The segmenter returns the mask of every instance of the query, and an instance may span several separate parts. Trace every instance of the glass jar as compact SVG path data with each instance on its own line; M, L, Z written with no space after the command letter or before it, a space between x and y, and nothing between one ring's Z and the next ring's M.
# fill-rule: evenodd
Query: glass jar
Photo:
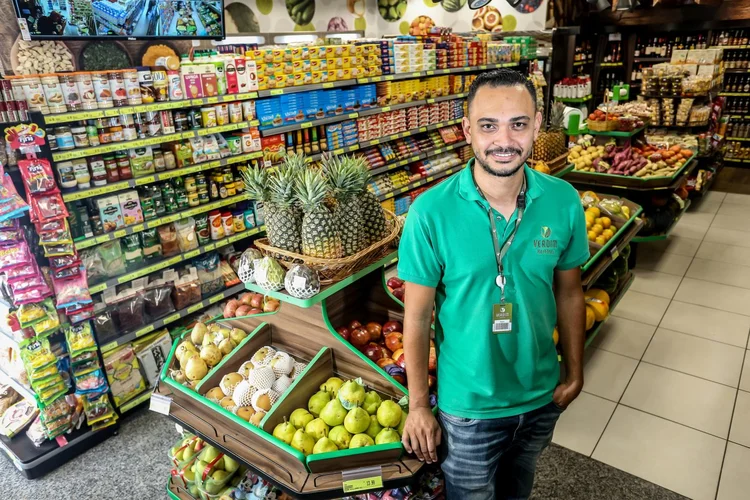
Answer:
M70 161L64 161L62 162L57 162L56 167L58 175L60 182L60 186L65 189L75 188L77 184L72 162Z
M109 84L113 99L113 104L118 107L128 105L127 92L125 87L124 74L124 70L115 70L109 72L108 75Z
M97 105L99 109L114 108L114 103L112 93L110 89L109 80L107 72L93 72L91 76L96 97Z
M75 73L75 79L81 101L81 109L88 110L98 109L98 105L96 97L97 94L93 85L92 74L88 72Z
M137 132L134 125L130 124L132 125L124 125L122 126L123 132L123 138L125 141L129 141L134 140L138 138Z
M71 127L71 132L73 136L75 147L82 148L90 146L90 144L86 128L85 126L78 126L74 127Z
M72 132L70 126L61 126L56 128L54 133L57 139L58 149L63 150L70 150L75 148L75 144Z
M162 67L154 66L156 67L151 67L151 73L154 91L154 97L156 102L164 102L169 100L169 95L167 75L166 70Z
M99 146L100 142L97 128L93 120L88 120L86 127L86 131L88 138L90 146Z
M189 129L189 125L187 112L182 110L176 110L173 115L174 126L176 132L181 132Z
M104 155L103 158L105 166L107 173L107 182L110 183L117 182L120 180L117 162L114 155Z
M162 172L166 170L166 167L163 154L161 150L154 150L153 153L154 163L154 167L156 172Z
M115 154L116 161L120 179L125 180L132 179L133 175L128 155L124 153L119 152Z
M40 74L40 79L50 112L53 113L65 113L67 110L61 86L57 75L53 74Z
M173 170L177 168L176 163L175 154L171 151L168 150L163 152L166 170Z
M89 158L89 164L91 172L92 180L94 186L103 186L107 184L107 170L103 158L100 156L93 156Z
M78 188L81 189L87 189L91 187L91 176L87 162L85 158L80 158L72 161L73 165L73 169Z
M197 188L194 176L187 176L184 180L184 186L187 192L192 193L192 192L196 192L197 194Z
M138 72L134 69L127 69L123 71L123 77L128 105L139 105L143 103L141 96L141 90L138 79Z
M193 192L189 192L187 193L188 205L191 207L195 207L200 205L199 197L197 191Z
M209 128L217 126L217 117L215 108L211 107L202 107L201 110L201 120L203 128Z
M121 126L112 126L108 128L111 135L111 138L112 142L122 142L124 139L123 131L123 127Z
M139 86L140 86L140 94L143 104L154 103L155 97L153 82L151 71L148 67L138 67L137 70Z

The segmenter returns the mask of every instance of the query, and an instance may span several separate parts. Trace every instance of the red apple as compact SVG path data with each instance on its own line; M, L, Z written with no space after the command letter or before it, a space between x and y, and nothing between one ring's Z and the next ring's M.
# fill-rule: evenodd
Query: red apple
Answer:
M392 289L400 288L404 285L404 281L396 277L391 277L391 278L387 280L387 286L391 288Z
M240 297L239 301L240 300L241 304L245 305L252 306L252 299L254 295L253 293L245 293Z
M264 312L271 312L275 311L280 307L280 303L278 300L274 299L267 299L263 307Z
M351 330L362 327L363 326L359 321L355 320L354 320L352 321L351 321L349 325L348 325Z
M360 349L366 345L370 340L370 336L366 329L362 328L354 328L351 333L350 340L351 344Z
M370 360L375 361L382 358L382 351L380 346L374 343L370 343L364 347L363 352Z
M389 358L392 356L392 352L384 346L383 347L382 343L378 345L381 351L381 357Z
M263 313L263 310L258 308L252 308L246 313L249 315L259 314Z
M373 322L369 322L365 327L370 335L372 341L378 341L381 337L382 331L382 327L379 323Z
M259 308L259 309L263 307L264 297L262 294L256 293L257 294L253 294L252 298L250 300L250 305L254 308Z
M395 364L395 361L390 357L382 357L376 361L377 365L382 368L390 364Z
M345 326L341 327L339 327L336 331L347 341L351 340L350 339L351 333L351 329Z
M402 287L393 290L392 293L394 297L403 302L404 300L404 295L405 289Z
M428 363L428 367L429 371L433 371L436 370L437 364L437 360L436 349L432 346L429 351Z
M392 351L396 351L403 348L403 333L396 331L389 333L385 335L385 346Z
M405 369L405 363L406 363L403 349L399 349L395 351L394 351L392 357L395 361L397 365L404 369Z
M399 332L403 332L403 326L400 322L396 321L389 321L384 324L382 328L382 332L384 335L395 331Z

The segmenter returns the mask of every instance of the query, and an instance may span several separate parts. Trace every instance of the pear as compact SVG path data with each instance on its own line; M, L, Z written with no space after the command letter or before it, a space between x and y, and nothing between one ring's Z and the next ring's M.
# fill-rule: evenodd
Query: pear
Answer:
M375 415L370 415L370 422L368 427L364 433L375 439L378 434L383 430L383 427L379 424Z
M219 455L221 453L218 449L214 447L209 445L204 448L201 452L199 456L199 460L209 463L216 459ZM196 472L201 473L206 466L200 468L200 472L196 471Z
M369 414L363 409L357 407L349 411L346 416L343 424L347 431L353 434L358 434L366 431L370 424Z
M197 351L187 350L182 356L180 359L180 365L183 369L184 372L184 370L187 366L187 364L192 357L199 357L199 353Z
M265 411L256 411L252 416L250 419L251 424L257 426L255 427L260 427L260 424L264 417L265 417L266 413Z
M399 435L403 435L403 432L408 413L402 409L402 413L401 420L397 428L397 433L398 431Z
M188 360L184 371L187 378L191 381L196 381L201 379L206 376L208 371L208 367L206 363L198 356L193 356Z
M201 359L210 367L213 367L221 361L222 357L222 353L216 345L210 344L201 348L200 355Z
M375 444L384 444L398 442L400 441L400 437L397 431L393 429L389 428L385 428L378 433L375 438Z
M313 448L312 454L316 454L335 451L339 451L337 445L331 440L327 437L323 437L318 440Z
M280 423L274 428L273 432L273 436L279 439L287 444L290 444L297 430L295 426L290 423L291 422L284 422Z
M332 427L343 424L345 418L347 414L347 412L338 399L331 399L323 408L320 413L320 418L328 425Z
M349 449L353 449L370 446L374 445L374 442L372 438L366 434L356 434L351 438Z
M230 372L222 377L219 387L223 392L226 396L232 396L235 388L239 385L238 384L244 380L242 376L236 372Z
M188 482L194 481L195 479L195 472L192 472L194 471L187 469L189 470L183 470L182 472L185 478Z
M371 415L375 415L382 401L381 397L376 391L370 391L366 393L365 399L363 404L363 408Z
M365 388L352 379L343 384L339 390L337 395L344 408L348 410L362 405L365 399Z
M236 347L236 345L231 339L227 338L228 339L224 339L219 343L218 348L222 354L223 356L230 354L232 350Z
M311 421L315 418L310 412L303 408L298 408L292 412L289 418L290 422L297 428L303 428Z
M247 337L247 333L244 331L240 329L236 328L232 328L229 334L229 338L236 344L238 345Z
M236 472L239 468L239 462L235 460L227 455L224 455L223 460L224 458L224 468L228 473L232 473Z
M204 347L208 345L216 345L215 340L217 335L214 331L209 331L204 334L203 341L201 345Z
M211 474L212 481L206 481L203 485L206 492L212 495L216 495L222 489L224 484L228 479L230 475L229 473L223 470L214 470Z
M224 396L225 398L225 394L223 391L220 387L215 387L207 391L204 396L209 399L214 400L221 400Z
M317 418L320 414L320 413L325 406L331 399L330 393L324 391L320 391L311 396L308 402L308 408L310 412Z
M187 380L186 376L182 370L173 370L170 374L171 378L176 382L180 384L184 384Z
M339 390L343 384L343 380L338 377L331 377L319 387L321 391L329 392L334 399L337 395Z
M301 452L306 456L311 454L313 450L315 443L315 439L300 428L295 433L291 441L290 445L294 448Z
M197 345L201 345L204 337L208 330L205 324L201 322L197 322L192 331L190 337L193 344Z
M194 482L190 484L189 483L188 490L189 492L193 498L200 498L200 494L197 486Z
M401 421L402 411L400 406L396 403L390 400L385 400L380 406L377 411L377 417L378 421L383 427L394 428L398 427Z
M182 360L182 356L188 351L197 352L196 346L189 340L185 340L179 344L175 351L175 355L180 362L181 367L186 362Z
M255 413L255 410L250 406L241 406L243 407L238 407L236 411L237 416L249 422L251 418Z
M329 430L329 426L320 418L316 418L308 423L305 427L305 432L313 437L317 440L328 435Z
M200 475L204 471L208 464L208 462L204 460L203 460L199 457L194 463L192 469L193 472Z
M351 439L351 434L347 431L343 425L339 425L334 427L330 430L328 435L329 439L335 443L339 449L348 449Z

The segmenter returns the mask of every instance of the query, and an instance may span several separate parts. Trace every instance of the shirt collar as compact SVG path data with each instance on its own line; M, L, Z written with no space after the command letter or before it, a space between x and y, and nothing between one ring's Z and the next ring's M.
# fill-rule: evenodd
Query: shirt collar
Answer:
M473 178L473 166L476 158L471 158L460 175L459 186L459 194L468 201L477 201L484 202L483 198L478 191ZM527 186L527 201L538 198L544 191L537 177L540 174L532 169L526 164L524 164L524 170L526 174Z

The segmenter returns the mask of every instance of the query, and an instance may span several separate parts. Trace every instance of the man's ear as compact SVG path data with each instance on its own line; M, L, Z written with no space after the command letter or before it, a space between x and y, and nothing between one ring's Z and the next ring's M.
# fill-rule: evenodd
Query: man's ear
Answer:
M471 144L471 133L470 122L468 118L469 117L464 116L462 119L462 126L465 138L466 138L466 143Z
M535 116L534 137L535 141L537 138L542 124L543 116L541 112L542 111L537 111Z

